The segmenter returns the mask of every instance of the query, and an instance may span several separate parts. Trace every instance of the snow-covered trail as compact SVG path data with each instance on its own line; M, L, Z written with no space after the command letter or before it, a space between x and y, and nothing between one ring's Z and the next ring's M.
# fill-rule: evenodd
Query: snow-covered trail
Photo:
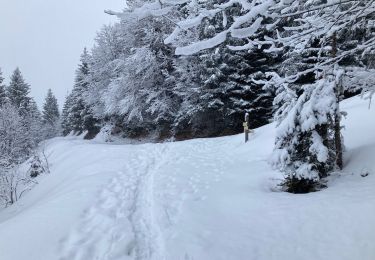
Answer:
M93 205L86 210L77 226L67 237L62 240L59 251L62 255L61 260L75 259L79 260L90 259L117 259L156 260L167 259L164 236L171 227L177 223L177 219L184 201L190 198L197 201L204 200L204 191L210 189L210 181L219 182L223 173L222 168L228 157L225 153L218 157L212 150L217 147L216 141L199 140L188 146L186 151L182 155L180 149L172 144L158 144L134 146L131 154L125 155L123 163L123 170L117 172L108 184L101 188ZM192 175L184 175L187 170L191 171ZM207 170L201 172L202 168Z
M164 161L166 151L165 147L160 147L163 149L136 149L124 159L124 164L123 171L118 171L108 185L104 186L98 195L98 200L87 211L75 231L63 242L62 251L65 255L60 259L135 259L139 260L150 259L163 259L164 255L162 241L159 228L153 216L154 215L153 202L154 185L153 181L155 172Z
M74 138L58 138L50 141L46 153L50 155L52 173L39 180L39 184L14 206L0 212L0 260L245 260L327 260L375 259L375 180L375 108L366 109L367 103L356 98L343 103L349 113L344 134L347 147L345 170L339 175L335 174L331 177L328 189L315 193L303 195L294 195L274 191L275 185L282 175L270 168L267 161L271 152L274 139L274 125L269 125L256 130L249 143L243 144L243 135L209 139L199 139L183 142L156 144L126 145L106 144ZM364 178L359 175L367 170L371 174Z

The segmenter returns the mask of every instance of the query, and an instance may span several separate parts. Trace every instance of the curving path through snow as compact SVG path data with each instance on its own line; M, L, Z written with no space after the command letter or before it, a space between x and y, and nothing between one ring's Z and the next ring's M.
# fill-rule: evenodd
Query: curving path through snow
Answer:
M222 142L212 139L194 141L187 145L183 151L178 145L172 143L166 144L137 145L132 147L131 152L124 154L121 170L116 172L109 182L100 188L92 205L87 208L79 221L66 237L60 241L59 248L60 260L80 260L93 259L108 260L112 259L157 260L166 259L165 242L166 236L171 237L169 230L177 223L179 214L183 205L186 200L201 201L205 200L205 191L209 190L212 182L218 183L224 173L223 166L228 163L230 157L225 151L219 155L214 152L218 144Z
M74 138L57 138L49 141L45 152L50 156L51 174L38 179L39 184L12 207L0 211L0 260L242 260L351 260L356 259L375 260L375 189L375 120L375 108L367 109L368 103L355 98L342 103L349 113L344 134L347 148L345 170L332 176L329 180L329 188L320 192L303 195L293 195L275 191L275 185L282 176L279 172L272 170L267 161L272 150L275 132L273 124L255 130L249 143L244 144L242 135L173 143L128 145L124 144L106 144L96 141L85 141ZM366 178L360 176L365 172L370 173Z

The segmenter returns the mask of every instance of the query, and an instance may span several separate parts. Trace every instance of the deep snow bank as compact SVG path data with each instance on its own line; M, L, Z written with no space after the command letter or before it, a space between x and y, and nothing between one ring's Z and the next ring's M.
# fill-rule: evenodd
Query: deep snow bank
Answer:
M346 165L344 171L331 177L328 189L316 193L297 195L271 191L281 174L273 171L267 163L273 144L274 126L270 125L257 129L248 144L244 144L242 135L211 139L199 139L182 142L159 144L125 145L103 144L71 138L58 138L50 141L47 148L50 159L52 173L42 179L38 185L14 206L0 212L0 260L7 260L101 259L208 260L298 259L331 260L375 259L375 120L375 108L367 109L368 103L357 98L342 102L349 115L345 121ZM365 172L371 173L366 177L360 177Z

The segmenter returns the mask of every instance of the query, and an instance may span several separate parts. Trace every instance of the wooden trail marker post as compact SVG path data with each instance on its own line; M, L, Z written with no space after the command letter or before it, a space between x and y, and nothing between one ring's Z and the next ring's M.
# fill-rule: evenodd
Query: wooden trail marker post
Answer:
M249 128L250 122L249 113L246 113L245 116L245 122L243 123L245 136L245 143L248 142L249 138L249 132L250 132Z

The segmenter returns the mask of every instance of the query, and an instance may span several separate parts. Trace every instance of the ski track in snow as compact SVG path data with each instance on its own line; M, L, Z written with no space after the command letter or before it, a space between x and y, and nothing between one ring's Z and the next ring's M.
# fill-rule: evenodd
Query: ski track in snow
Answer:
M137 260L161 260L166 259L163 232L173 239L174 233L168 233L169 228L178 222L178 217L184 202L189 198L196 201L205 200L204 191L211 188L211 182L219 182L224 173L223 167L231 160L226 152L219 155L213 150L217 145L217 141L197 141L189 144L184 154L178 154L174 143L153 145L152 149L148 146L134 146L132 153L124 157L124 163L123 170L116 173L114 178L99 192L97 202L85 211L80 224L60 244L61 260L85 260L89 259L104 260L132 259ZM184 174L187 168L191 169L191 175ZM185 187L182 191L176 187Z
M163 248L160 230L154 218L153 199L153 184L154 174L157 169L163 162L166 151L164 146L163 149L155 150L151 152L144 149L136 152L129 158L124 159L125 162L124 171L118 172L109 184L100 192L97 203L87 210L83 218L81 225L66 239L62 243L62 248L63 256L60 260L77 260L96 259L100 260L113 259L134 259L138 260L151 259L159 260L164 258Z

